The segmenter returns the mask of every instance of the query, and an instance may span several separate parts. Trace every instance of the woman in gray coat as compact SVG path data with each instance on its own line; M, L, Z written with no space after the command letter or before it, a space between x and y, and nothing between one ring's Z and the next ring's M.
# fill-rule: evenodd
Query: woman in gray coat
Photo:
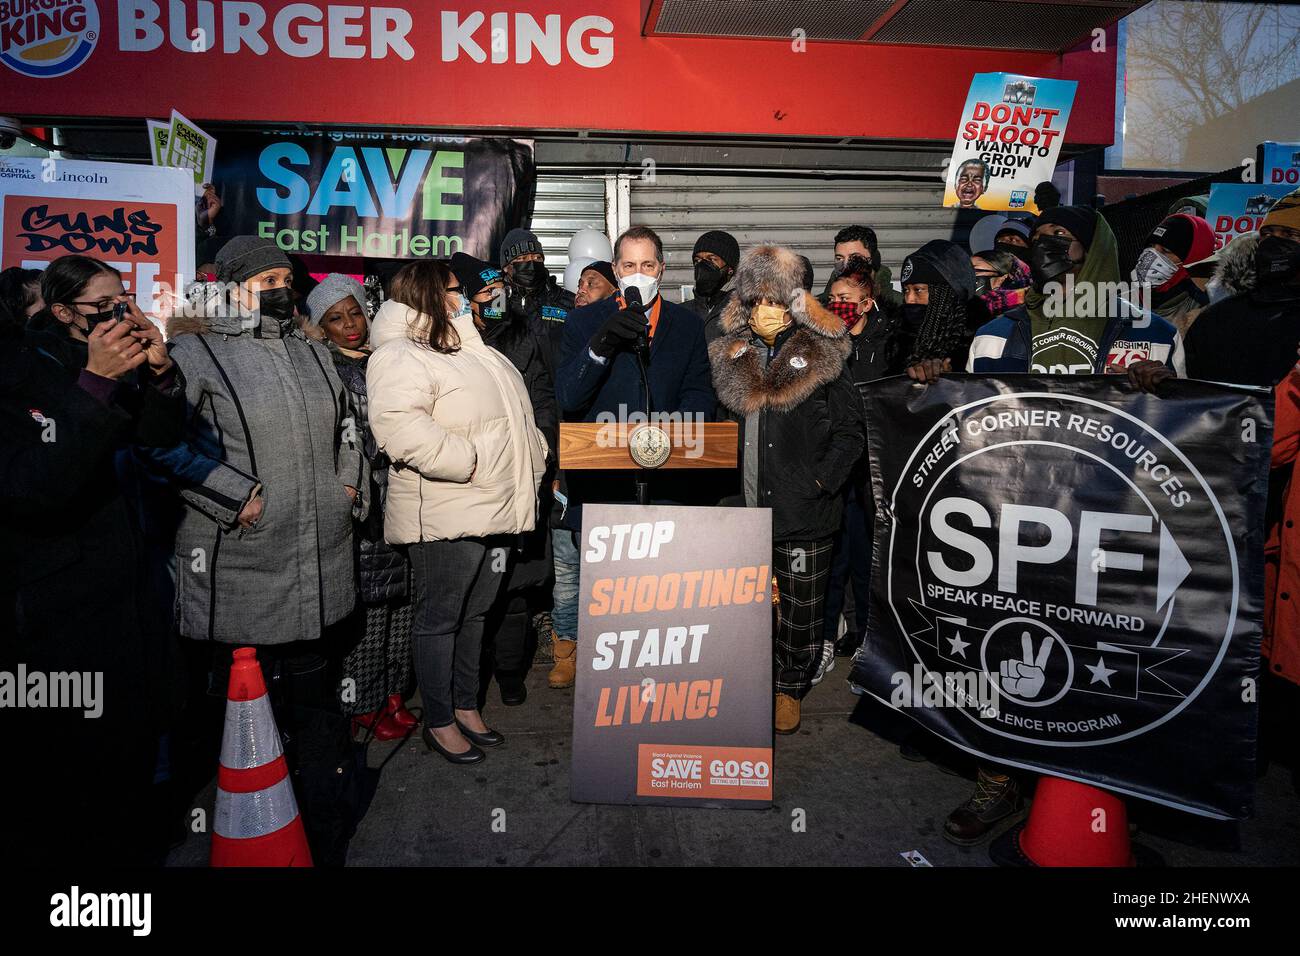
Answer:
M366 486L364 457L359 452L346 392L325 347L294 328L288 257L269 240L238 236L217 257L218 283L237 283L230 301L220 294L199 305L197 316L176 315L169 324L171 356L185 376L189 415L185 442L154 457L174 479L188 508L177 535L177 626L184 637L233 645L282 645L319 639L326 628L350 614L355 604L351 518L364 504L357 492Z
M185 438L178 446L149 453L152 466L173 482L186 506L177 534L175 620L180 635L193 641L192 680L208 684L209 709L198 696L191 698L194 744L206 743L219 723L233 647L255 644L271 693L277 725L309 753L321 711L338 711L340 643L356 600L352 535L353 514L364 516L368 469L359 451L346 391L323 344L309 340L294 324L289 259L274 243L251 236L232 239L217 256L217 284L195 287L190 305L169 321L170 355L185 376L187 407ZM201 747L182 748L202 764ZM313 823L305 806L302 815L311 839Z

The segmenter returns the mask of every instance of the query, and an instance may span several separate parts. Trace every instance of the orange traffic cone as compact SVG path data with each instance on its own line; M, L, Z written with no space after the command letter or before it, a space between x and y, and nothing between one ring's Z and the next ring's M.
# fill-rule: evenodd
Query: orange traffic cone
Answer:
M234 650L221 752L211 848L210 862L213 867L250 866L311 867L312 861L264 681L254 648L247 647Z
M1007 866L1072 867L1131 867L1137 865L1136 850L1143 865L1157 864L1160 860L1144 848L1131 845L1126 804L1114 793L1088 785L1052 776L1044 776L1039 779L1028 820L1011 829L990 846L990 856L996 863Z

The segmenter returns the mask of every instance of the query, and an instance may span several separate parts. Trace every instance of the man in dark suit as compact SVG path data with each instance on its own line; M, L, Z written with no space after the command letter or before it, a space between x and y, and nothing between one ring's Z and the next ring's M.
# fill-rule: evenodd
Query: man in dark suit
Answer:
M650 412L683 414L685 423L712 419L716 405L702 319L690 309L668 302L659 293L658 282L664 271L662 240L649 228L633 226L619 236L614 246L613 268L619 284L619 294L568 313L556 376L556 391L564 421L626 422L631 414L646 412L646 399L637 352L646 357ZM567 474L569 501L564 520L565 527L580 531L582 502L629 503L636 501L634 472L574 471ZM653 501L691 503L685 482L674 472L648 473ZM575 665L575 641L555 640L556 669L563 671L551 686L563 686Z

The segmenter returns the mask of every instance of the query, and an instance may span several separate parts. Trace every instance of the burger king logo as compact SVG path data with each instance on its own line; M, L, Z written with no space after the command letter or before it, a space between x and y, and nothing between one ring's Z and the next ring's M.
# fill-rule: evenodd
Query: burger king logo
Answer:
M0 0L0 58L8 67L25 76L45 78L62 76L79 67L94 50L100 31L100 19L95 0Z

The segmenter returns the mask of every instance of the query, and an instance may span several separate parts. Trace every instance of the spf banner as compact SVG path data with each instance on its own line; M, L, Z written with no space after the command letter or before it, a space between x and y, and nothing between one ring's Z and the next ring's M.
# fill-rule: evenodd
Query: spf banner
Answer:
M1036 185L1052 178L1077 87L1076 81L1046 79L1003 73L979 73L973 77L950 159L944 205L963 209L1040 211L1032 199Z
M994 762L1090 783L1212 817L1241 819L1252 807L1263 584L1264 513L1272 430L1272 400L1267 392L1188 381L1169 382L1164 398L1136 393L1122 376L951 376L925 388L896 377L865 386L876 514L873 593L867 640L855 659L851 681L945 739Z
M772 801L772 664L771 517L768 509L699 508L667 506L585 505L580 542L581 576L571 795L575 802L764 808Z
M536 177L531 142L506 139L352 131L322 131L307 133L269 133L222 136L216 178L223 205L224 230L232 234L254 234L274 239L286 252L399 259L448 258L457 250L494 261L500 241L511 228L527 224L532 208Z
M194 276L194 194L185 170L136 165L43 158L0 158L0 268L20 267L42 269L62 255L79 254L101 259L122 273L124 285L145 313L157 312L154 302L160 285L177 290Z

